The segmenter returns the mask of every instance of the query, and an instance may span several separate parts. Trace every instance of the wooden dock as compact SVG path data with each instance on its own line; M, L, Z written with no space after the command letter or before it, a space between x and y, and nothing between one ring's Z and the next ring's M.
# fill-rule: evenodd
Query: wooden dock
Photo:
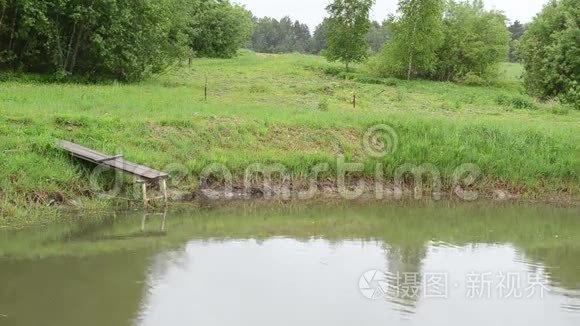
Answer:
M167 191L166 180L170 177L169 174L127 161L123 159L122 155L111 156L102 153L65 140L59 140L56 144L57 147L66 151L73 156L88 162L108 167L130 174L138 178L137 182L142 183L144 205L147 207L148 202L147 195L147 183L158 182L163 194L166 204L167 202Z

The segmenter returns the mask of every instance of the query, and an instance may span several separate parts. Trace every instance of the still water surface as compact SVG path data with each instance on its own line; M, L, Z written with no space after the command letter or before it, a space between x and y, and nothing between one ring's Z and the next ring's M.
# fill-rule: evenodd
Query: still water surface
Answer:
M0 325L384 325L580 325L580 213L578 209L536 205L531 206L511 205L431 203L361 203L283 204L276 206L251 203L236 203L222 206L174 209L166 214L144 216L137 212L71 219L68 223L0 232Z

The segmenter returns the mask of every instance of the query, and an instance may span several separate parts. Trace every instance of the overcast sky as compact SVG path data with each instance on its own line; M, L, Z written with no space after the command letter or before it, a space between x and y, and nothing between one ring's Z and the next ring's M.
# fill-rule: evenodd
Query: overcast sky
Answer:
M294 20L298 20L307 24L312 30L326 15L325 7L332 0L234 0L231 2L236 2L245 5L255 16L260 17L267 16L279 19L285 16L289 16ZM518 20L525 22L529 22L542 8L549 0L484 0L488 9L495 9L503 11L511 21ZM371 18L380 22L390 14L396 12L397 4L398 0L376 0L376 4L371 14Z

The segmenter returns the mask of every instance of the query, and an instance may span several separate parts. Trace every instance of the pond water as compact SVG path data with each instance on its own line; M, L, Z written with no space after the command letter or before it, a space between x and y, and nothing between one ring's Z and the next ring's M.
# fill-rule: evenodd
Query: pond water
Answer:
M169 212L145 215L135 212L73 217L65 223L15 230L0 230L0 325L387 325L580 325L580 212L578 208L560 208L552 206L479 203L320 203L312 204L248 202L172 208Z

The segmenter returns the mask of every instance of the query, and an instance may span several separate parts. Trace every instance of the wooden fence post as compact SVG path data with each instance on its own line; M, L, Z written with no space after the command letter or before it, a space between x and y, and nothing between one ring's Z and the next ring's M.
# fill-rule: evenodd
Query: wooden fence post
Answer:
M207 101L208 89L208 78L206 74L205 78L205 82L204 95L204 101Z

